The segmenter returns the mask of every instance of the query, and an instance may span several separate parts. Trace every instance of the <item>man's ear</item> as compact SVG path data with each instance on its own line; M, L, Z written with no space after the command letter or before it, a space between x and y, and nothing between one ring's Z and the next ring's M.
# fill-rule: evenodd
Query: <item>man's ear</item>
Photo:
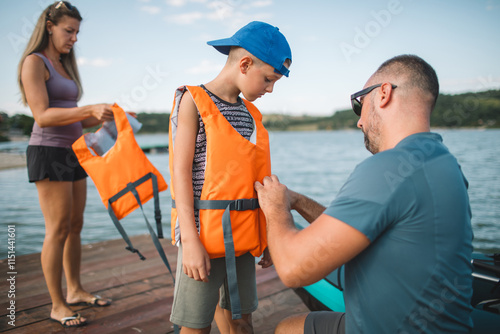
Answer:
M392 98L392 94L393 90L392 85L389 83L384 83L381 87L380 100L380 104L378 105L382 108L386 107L390 102Z
M241 73L244 74L245 74L249 71L248 70L253 63L253 61L251 57L249 56L243 56L240 60L239 64Z

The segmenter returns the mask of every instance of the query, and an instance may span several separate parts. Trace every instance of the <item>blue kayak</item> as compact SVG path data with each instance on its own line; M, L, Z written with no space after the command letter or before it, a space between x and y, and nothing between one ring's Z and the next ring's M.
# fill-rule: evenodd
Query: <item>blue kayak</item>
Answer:
M500 254L488 255L477 253L473 253L473 295L471 303L474 308L472 314L474 325L472 333L483 334L493 333L497 334L500 333ZM293 290L311 311L329 311L344 312L345 308L343 295L344 279L344 267L342 266L331 273L323 279L311 285Z

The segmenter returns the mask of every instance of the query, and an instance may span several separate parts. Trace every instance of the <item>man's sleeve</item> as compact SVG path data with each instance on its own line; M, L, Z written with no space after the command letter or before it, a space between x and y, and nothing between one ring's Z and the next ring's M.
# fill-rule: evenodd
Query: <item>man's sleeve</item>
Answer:
M393 194L390 187L383 175L387 167L384 163L384 157L373 156L360 163L355 169L341 189L338 195L327 208L324 213L341 221L355 228L369 238L372 242L385 230L392 220L389 216L390 212L388 204Z

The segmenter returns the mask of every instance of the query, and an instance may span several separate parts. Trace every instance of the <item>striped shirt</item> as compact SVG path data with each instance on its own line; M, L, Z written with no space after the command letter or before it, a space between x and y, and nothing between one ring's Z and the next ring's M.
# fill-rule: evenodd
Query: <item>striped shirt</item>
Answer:
M220 112L239 134L249 141L254 130L254 123L253 119L242 100L239 96L236 103L230 103L221 99L212 93L203 85L201 86L208 94ZM200 198L205 178L206 152L207 143L205 129L201 115L199 115L199 130L197 136L192 172L193 178L193 192L195 198ZM199 210L195 210L195 219L196 225L199 231Z

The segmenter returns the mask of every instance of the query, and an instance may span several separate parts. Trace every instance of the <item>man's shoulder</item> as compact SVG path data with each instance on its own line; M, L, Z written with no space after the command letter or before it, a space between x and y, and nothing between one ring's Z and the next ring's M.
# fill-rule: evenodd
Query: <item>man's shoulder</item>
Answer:
M452 155L443 143L440 135L435 133L425 132L427 133L419 133L408 136L399 142L394 148L380 152L364 160L361 165L366 168L379 168L390 169L392 166L398 168L401 164L406 162L416 166L420 166L431 160L444 155Z

